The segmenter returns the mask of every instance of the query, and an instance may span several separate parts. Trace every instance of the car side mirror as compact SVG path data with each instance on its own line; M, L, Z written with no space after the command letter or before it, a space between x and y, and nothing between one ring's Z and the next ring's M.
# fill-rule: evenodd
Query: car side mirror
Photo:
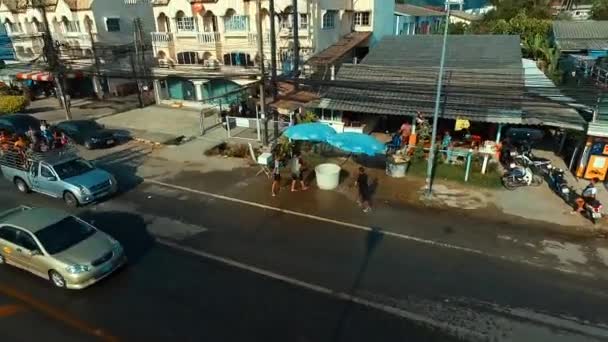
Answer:
M36 249L31 251L30 250L30 254L31 256L42 255L42 252L40 250Z
M57 179L56 177L52 176L48 177L46 177L46 180L51 181L56 181Z

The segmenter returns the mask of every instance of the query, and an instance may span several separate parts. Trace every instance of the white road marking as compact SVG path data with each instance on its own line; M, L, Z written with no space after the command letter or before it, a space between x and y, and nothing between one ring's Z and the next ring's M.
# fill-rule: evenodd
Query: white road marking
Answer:
M449 299L442 303L435 303L429 314L422 314L401 308L398 303L392 303L386 304L319 285L276 273L268 270L253 266L228 258L212 254L179 244L173 241L157 238L157 242L167 247L210 260L242 270L253 273L325 295L335 299L350 302L424 325L432 327L465 340L474 341L487 341L489 336L495 341L518 341L531 336L539 337L535 340L543 340L556 342L578 340L583 336L600 339L606 338L608 331L604 326L590 326L584 323L579 323L574 319L567 319L545 315L522 309L506 309L493 304L487 306L495 312L478 311L475 307L468 308L449 305ZM408 297L407 303L414 298ZM463 324L462 319L470 324ZM379 297L372 294L372 298ZM510 316L517 317L511 320Z
M327 295L334 298L355 303L370 308L376 309L395 316L431 326L457 335L463 338L481 340L486 339L486 335L467 329L432 319L416 313L365 299L360 297L354 296L344 292L336 291L326 287L303 281L239 262L231 259L215 255L192 248L184 246L168 240L157 238L158 243L178 250L218 262L226 265L274 279L292 285Z
M596 276L589 272L569 269L565 269L561 267L551 267L533 261L505 256L488 254L480 250L450 244L416 237L409 235L393 232L371 227L348 222L341 221L281 208L274 207L263 204L208 192L168 183L152 179L145 179L143 182L172 189L201 195L209 197L213 199L218 199L273 211L333 224L339 227L350 228L370 232L377 232L384 235L428 245L436 247L440 247L464 252L479 255L490 258L523 264L542 269L549 269L563 273L595 278Z
M485 255L482 251L470 248L453 245L449 244L398 233L379 229L352 223L341 221L304 213L291 210L274 207L254 202L226 196L189 188L177 185L167 183L151 179L145 179L144 182L154 184L165 187L184 191L232 202L279 212L286 214L302 217L323 222L331 223L339 226L357 229L369 232L378 232L384 235L390 236L402 239L435 246L457 250L480 255Z

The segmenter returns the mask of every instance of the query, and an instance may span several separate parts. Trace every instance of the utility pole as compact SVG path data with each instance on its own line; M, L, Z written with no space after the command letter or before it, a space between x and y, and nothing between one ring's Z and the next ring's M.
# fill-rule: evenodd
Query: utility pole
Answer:
M148 71L146 67L146 45L144 40L144 36L141 18L135 18L135 31L137 35L137 40L139 43L139 52L141 59L141 72L145 79L148 75Z
M71 120L72 116L70 106L70 101L68 101L64 86L65 79L64 78L63 66L59 63L57 49L53 41L48 20L46 13L46 5L45 0L31 0L31 4L33 8L37 8L42 15L44 28L43 39L44 45L43 49L49 66L49 68L53 75L55 84L57 90L56 93L65 110L67 120Z
M448 32L449 25L450 7L449 1L448 0L445 20L443 38L438 79L435 102L431 139L431 143L427 167L426 188L428 197L432 197L432 176L436 153L435 149L437 132L438 118L440 107L441 93L443 85L443 78Z
M298 4L298 0L292 0L293 15L293 29L292 27L293 33L293 69L295 82L294 83L296 91L299 86L298 80L299 76L299 54L300 50L299 39L299 25L298 27L299 19Z
M139 105L140 109L144 107L144 103L142 95L142 88L140 80L138 76L138 73L136 69L136 59L139 55L139 42L138 35L139 37L138 26L138 20L137 18L133 20L134 30L134 49L130 56L130 60L132 72L134 78L137 84L137 90Z
M265 92L265 71L264 60L263 41L262 18L262 11L261 0L256 0L257 14L256 26L257 30L257 43L259 59L260 75L259 93L260 109L260 116L264 118L264 144L268 145L269 141L268 132L268 120L266 115ZM259 119L258 124L259 126Z
M93 79L95 84L94 85L97 91L97 95L98 99L103 99L104 93L103 95L103 90L101 86L101 80L100 82L101 75L101 71L100 62L92 30L92 27L88 27L88 31L91 43L92 51L94 59L96 74Z
M132 75L132 76L136 81L138 89L137 96L138 94L139 107L142 108L144 107L144 104L142 96L140 84L136 68L134 53L134 52L129 53L131 67Z
M277 66L276 35L276 30L275 21L276 15L274 3L274 0L269 0L269 9L271 21L270 22L270 43L271 65L271 89L273 100L275 100L278 95L277 82L276 80L277 76Z

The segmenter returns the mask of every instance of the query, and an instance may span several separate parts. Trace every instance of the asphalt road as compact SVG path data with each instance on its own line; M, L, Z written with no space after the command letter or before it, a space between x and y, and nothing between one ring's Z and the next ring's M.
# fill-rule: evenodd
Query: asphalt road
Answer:
M143 216L131 213L114 211L98 213L86 208L81 214L118 238L125 246L130 262L127 267L100 283L83 291L64 291L53 288L48 282L22 271L8 267L0 268L0 328L3 338L12 341L54 340L75 341L94 340L153 341L340 341L403 340L445 341L456 340L432 328L380 311L305 289L160 245L146 232L146 223ZM0 202L1 210L25 203L40 206L62 206L59 202L35 195L25 196L3 190Z
M0 331L10 331L12 335L29 334L24 340L45 336L78 340L80 335L118 340L317 341L449 341L448 332L482 340L547 341L581 341L608 338L608 333L600 327L608 321L608 297L605 284L595 279L521 264L455 249L387 236L378 231L365 232L333 224L143 184L137 188L105 203L80 209L78 213L123 242L131 262L128 267L94 287L80 292L58 291L42 280L13 269L0 270ZM39 206L62 206L62 202L35 195L16 194L5 184L0 186L0 210L23 203ZM210 259L209 254L244 264L242 269ZM3 302L25 308L2 316ZM170 248L156 242L153 233L179 248ZM41 323L41 329L23 329L24 322ZM290 283L274 279L272 275L294 280ZM356 303L345 299L352 295ZM315 286L330 292L315 290Z

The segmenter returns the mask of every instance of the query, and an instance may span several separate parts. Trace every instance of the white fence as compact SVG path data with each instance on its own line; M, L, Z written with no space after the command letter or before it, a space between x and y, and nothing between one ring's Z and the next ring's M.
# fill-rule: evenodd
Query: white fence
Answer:
M284 121L278 120L280 121L268 120L266 124L265 120L253 118L237 117L228 116L224 125L225 130L226 129L228 138L235 138L248 140L263 141L267 130L268 134L268 140L271 142L277 139L289 125L289 123Z

